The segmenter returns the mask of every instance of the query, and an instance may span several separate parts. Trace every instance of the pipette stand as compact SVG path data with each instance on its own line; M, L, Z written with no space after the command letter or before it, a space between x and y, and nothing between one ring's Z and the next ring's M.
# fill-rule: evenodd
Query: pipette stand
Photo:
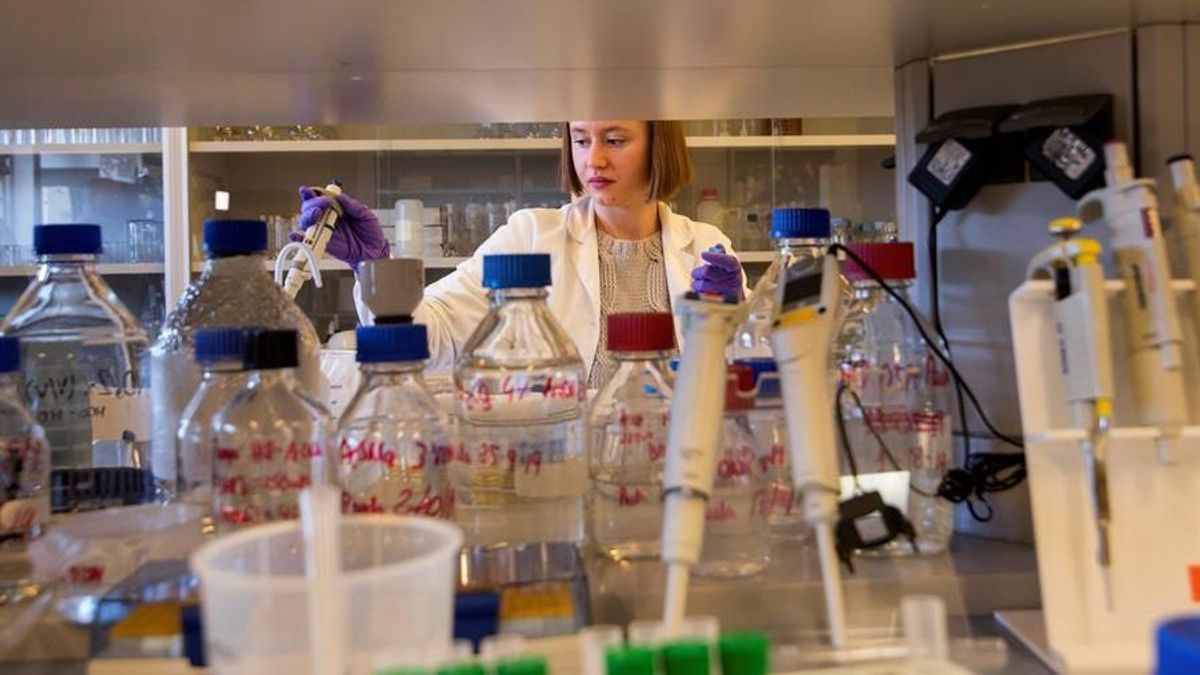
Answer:
M1155 624L1171 615L1200 612L1200 426L1184 426L1176 439L1160 444L1161 429L1136 424L1129 345L1121 304L1124 282L1106 280L1114 363L1115 419L1108 446L1109 486L1112 514L1111 612L1106 603L1102 578L1096 562L1096 535L1088 493L1082 442L1086 433L1073 422L1060 369L1054 314L1052 281L1026 281L1010 295L1009 303L1046 634L1056 671L1147 673L1153 666ZM1200 384L1196 334L1184 331L1185 382ZM1184 325L1192 324L1192 281L1173 281L1172 286ZM1196 406L1200 395L1188 401L1190 423L1200 420Z

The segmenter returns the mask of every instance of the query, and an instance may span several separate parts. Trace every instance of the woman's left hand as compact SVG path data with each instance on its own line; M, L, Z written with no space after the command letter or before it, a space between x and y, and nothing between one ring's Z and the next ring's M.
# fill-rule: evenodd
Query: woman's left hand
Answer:
M692 271L692 289L697 292L718 294L726 296L736 296L740 302L743 298L743 271L739 260L733 255L717 251L707 251L700 254L705 263Z

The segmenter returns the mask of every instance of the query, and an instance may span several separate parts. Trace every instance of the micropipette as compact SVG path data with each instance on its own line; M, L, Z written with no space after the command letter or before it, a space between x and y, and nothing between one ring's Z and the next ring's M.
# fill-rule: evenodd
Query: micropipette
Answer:
M1195 164L1191 156L1186 154L1173 156L1168 160L1175 196L1176 208L1174 212L1173 226L1180 234L1180 239L1184 249L1188 275L1200 285L1200 184L1197 180ZM1200 331L1200 291L1191 294L1193 305L1193 320Z
M1051 222L1049 230L1061 240L1037 254L1030 263L1028 277L1050 276L1054 280L1056 334L1067 396L1077 423L1085 427L1087 435L1083 445L1088 485L1097 537L1096 560L1100 570L1106 605L1111 610L1113 606L1111 582L1110 533L1111 518L1108 489L1106 448L1111 420L1114 384L1110 345L1107 301L1105 296L1103 268L1099 261L1102 246L1093 239L1072 238L1083 226L1076 218L1060 218Z
M668 567L663 622L668 635L673 635L685 615L689 571L698 563L703 540L707 499L712 492L725 403L727 368L724 349L744 312L734 298L689 292L676 303L676 311L683 321L683 344L670 413L666 464L663 478L664 514L661 557Z
M1080 218L1087 223L1103 219L1107 223L1119 273L1125 284L1123 307L1131 346L1137 406L1142 423L1162 428L1159 444L1160 459L1170 460L1166 440L1177 437L1181 427L1187 423L1183 377L1180 322L1171 287L1170 268L1163 239L1153 179L1134 179L1124 143L1110 142L1105 145L1105 175L1107 187L1090 192L1081 199L1077 208Z
M843 290L836 255L828 254L820 258L796 264L787 270L778 288L780 313L771 337L777 363L786 416L791 468L794 484L803 497L804 518L815 530L831 640L835 649L845 646L845 612L833 528L838 519L839 471L833 424L830 366L830 347L838 326Z
M324 257L326 246L336 228L338 219L343 215L343 209L337 197L342 194L341 183L335 180L323 188L311 188L318 194L329 198L331 206L323 211L315 223L305 231L303 245L311 251L313 260L318 261ZM294 298L312 274L308 268L309 262L305 256L298 256L293 259L283 287L288 296Z

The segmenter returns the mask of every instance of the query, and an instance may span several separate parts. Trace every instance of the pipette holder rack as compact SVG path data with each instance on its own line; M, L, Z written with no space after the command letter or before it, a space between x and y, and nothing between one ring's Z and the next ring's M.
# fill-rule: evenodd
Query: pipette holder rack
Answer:
M1168 456L1160 456L1160 428L1137 425L1129 344L1121 305L1124 282L1106 280L1115 388L1114 421L1108 444L1108 474L1112 516L1110 573L1113 605L1109 611L1096 558L1097 539L1084 464L1084 430L1075 423L1068 403L1057 350L1052 281L1026 281L1011 294L1009 303L1047 643L1062 670L1073 672L1148 672L1153 665L1154 626L1166 616L1200 612L1200 590L1191 579L1200 573L1200 426L1184 426L1177 440L1168 442ZM1200 422L1200 361L1190 294L1196 291L1192 281L1173 281L1172 286L1183 325L1185 382L1189 383L1189 422Z

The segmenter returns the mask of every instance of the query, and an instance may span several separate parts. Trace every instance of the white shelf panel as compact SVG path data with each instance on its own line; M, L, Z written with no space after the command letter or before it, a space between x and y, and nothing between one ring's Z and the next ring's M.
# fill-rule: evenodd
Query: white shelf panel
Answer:
M40 144L0 145L0 155L62 154L81 154L85 155L104 154L130 154L161 153L161 145L156 143L131 143L127 144Z
M198 141L190 143L190 151L197 153L344 152L381 151L423 152L506 151L523 150L555 150L561 147L561 140L556 138L515 138L511 139L410 139L282 141ZM895 145L895 136L891 134L851 134L847 135L770 136L694 136L686 139L690 148L793 148L890 147Z
M423 259L425 269L452 269L468 258L465 257L435 257ZM319 268L323 271L349 271L350 267L337 259L327 258L320 261ZM191 267L193 272L200 272L204 265L204 261L193 261ZM265 262L269 272L274 273L274 257ZM158 271L163 271L160 264ZM137 272L123 272L126 273L135 273ZM115 273L124 273L122 272L111 272Z
M773 251L758 251L744 252L740 251L735 253L742 263L768 263L773 261L778 254Z
M96 266L98 272L103 275L127 275L150 274L162 274L164 270L164 263L101 263ZM27 265L21 265L0 267L0 277L25 277L32 276L37 269L36 265L31 264Z

